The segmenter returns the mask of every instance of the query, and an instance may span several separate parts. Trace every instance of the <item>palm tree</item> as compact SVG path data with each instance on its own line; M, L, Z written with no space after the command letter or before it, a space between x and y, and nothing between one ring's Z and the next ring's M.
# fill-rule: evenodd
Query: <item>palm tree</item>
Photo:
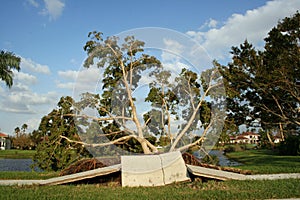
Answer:
M18 127L15 128L16 137L18 138L20 133L20 128Z
M27 124L23 124L21 128L23 133L24 135L26 131L26 130L28 127L28 125Z
M18 71L20 70L20 65L21 59L13 54L12 52L2 51L0 53L0 79L5 82L8 87L10 88L13 84L13 73L12 69L14 69Z

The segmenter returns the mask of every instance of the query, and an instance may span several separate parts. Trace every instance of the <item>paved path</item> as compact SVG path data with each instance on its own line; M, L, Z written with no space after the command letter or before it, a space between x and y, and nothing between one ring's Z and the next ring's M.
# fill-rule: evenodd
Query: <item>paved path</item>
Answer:
M187 165L188 171L194 175L197 176L215 179L222 180L267 180L286 179L291 179L289 178L296 179L300 179L300 173L296 173L278 174L268 174L250 175L246 175L230 172L219 170L202 167L199 166Z
M64 184L81 180L92 178L99 176L101 176L113 173L121 170L121 163L117 165L110 166L108 167L100 168L83 172L59 177L52 178L44 180L0 180L0 185L55 185Z

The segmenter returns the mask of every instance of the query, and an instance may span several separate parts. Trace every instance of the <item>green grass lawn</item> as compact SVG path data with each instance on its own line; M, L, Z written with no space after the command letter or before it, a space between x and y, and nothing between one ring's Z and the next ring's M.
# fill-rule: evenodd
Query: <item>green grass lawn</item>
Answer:
M249 150L234 152L226 153L226 156L243 164L243 165L235 167L237 168L254 171L252 172L260 174L287 173L300 173L300 156L281 156L271 150L260 149L256 150Z
M18 159L26 159L33 158L33 157L36 152L35 150L20 150L13 149L9 150L1 150L0 153L0 160L1 158Z
M0 171L0 180L4 180L13 179L18 180L16 179L25 180L38 180L51 178L56 177L58 177L59 172L39 172L31 171L33 172L15 171Z
M235 181L234 180L221 182L214 181L202 182L189 182L177 184L173 184L162 187L150 187L124 188L114 185L106 186L98 184L92 184L48 186L0 186L0 200L11 199L57 199L61 200L66 199L153 199L242 199L265 199L300 198L300 179L285 179L283 180L257 180ZM300 172L300 157L290 156L278 156L273 151L267 150L248 150L244 151L228 153L227 155L245 164L237 167L244 169L251 170L257 173L275 173ZM45 179L58 176L58 172L54 173L44 172L0 172L0 179ZM14 150L10 150L10 155L14 155ZM32 152L27 152L28 156ZM26 155L26 151L24 152L23 156ZM19 154L18 150L15 154Z
M0 186L0 200L11 199L57 199L61 200L78 199L134 199L188 199L190 200L195 199L248 199L299 198L300 196L300 180L294 179L289 179L287 180L265 181L233 181L219 182L211 181L204 183L199 182L175 184L162 187L140 187L132 188L116 186L86 185L71 185L49 186Z

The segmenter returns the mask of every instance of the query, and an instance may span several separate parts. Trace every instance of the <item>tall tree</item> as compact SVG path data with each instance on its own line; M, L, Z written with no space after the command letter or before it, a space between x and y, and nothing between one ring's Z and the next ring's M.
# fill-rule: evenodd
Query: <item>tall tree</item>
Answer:
M88 35L91 39L86 44L83 49L89 54L83 66L88 67L95 65L103 70L102 89L99 95L89 94L84 94L82 100L75 105L77 113L72 115L79 121L83 121L82 125L86 125L84 130L89 130L86 120L91 120L98 123L101 130L97 137L108 136L109 141L100 143L98 139L93 145L89 142L81 142L82 145L96 147L103 147L109 145L115 145L133 143L138 143L141 147L143 153L148 154L159 152L157 148L150 140L151 136L158 135L164 135L170 138L172 144L168 151L183 150L203 142L205 134L210 130L213 129L212 125L215 121L216 117L210 115L212 109L218 102L216 98L222 99L222 91L217 88L222 85L222 80L216 68L207 70L200 75L188 69L183 69L181 73L176 77L172 77L169 71L164 70L163 65L156 57L143 53L144 42L137 40L132 36L125 37L123 44L119 44L118 38L114 37L103 38L101 32L92 32ZM136 92L142 83L142 78L145 74L149 74L149 79L155 80L148 84L149 94ZM150 103L141 109L149 111L140 111L138 108L140 102L137 99L140 95L144 95L144 100ZM186 143L195 132L202 132L204 136L191 143ZM98 116L89 116L89 109L96 109L98 112ZM74 142L66 137L62 137L73 143ZM210 98L210 102L206 101Z
M24 134L25 134L28 127L28 125L27 124L23 124L21 128L23 133Z
M10 88L13 84L13 69L19 71L20 69L20 65L21 59L13 54L12 52L2 51L0 53L0 79L5 82L6 85Z
M21 131L19 127L16 127L15 130L16 137L19 137Z
M246 41L238 47L232 47L232 62L227 65L219 68L225 79L227 89L229 114L234 120L240 124L247 124L250 126L259 126L266 130L271 130L275 128L282 131L291 131L290 127L299 127L300 123L299 109L300 101L300 42L300 14L297 12L294 16L286 18L279 22L277 26L273 28L265 39L265 48L261 51L255 49L252 44Z

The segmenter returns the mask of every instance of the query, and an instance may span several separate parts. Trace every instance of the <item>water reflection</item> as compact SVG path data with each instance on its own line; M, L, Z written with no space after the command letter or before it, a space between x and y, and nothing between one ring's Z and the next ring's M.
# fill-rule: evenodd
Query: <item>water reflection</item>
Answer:
M30 167L33 163L32 159L0 159L0 171L32 171L31 167ZM35 169L35 171L42 171L39 169Z
M241 163L231 160L227 157L224 155L224 151L218 150L211 150L209 153L209 155L214 155L218 157L219 161L219 165L222 166L237 166L242 165ZM201 158L205 156L206 155L201 155L204 154L199 152L199 151L197 151L193 153L193 155L201 159Z

